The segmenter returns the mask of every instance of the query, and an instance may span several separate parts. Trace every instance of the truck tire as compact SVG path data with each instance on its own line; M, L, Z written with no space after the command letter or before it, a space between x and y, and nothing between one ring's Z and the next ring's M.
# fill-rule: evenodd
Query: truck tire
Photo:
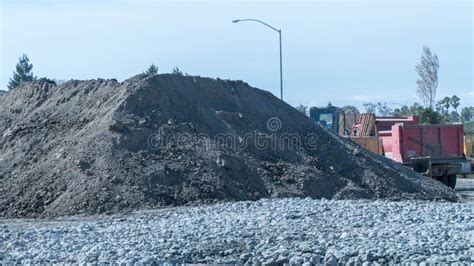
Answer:
M453 190L455 188L456 184L457 178L456 174L452 174L454 175L449 175L448 178L448 182L449 188L450 186Z
M440 178L439 176L439 181L444 184L444 185L449 186L449 176L447 174L443 174Z

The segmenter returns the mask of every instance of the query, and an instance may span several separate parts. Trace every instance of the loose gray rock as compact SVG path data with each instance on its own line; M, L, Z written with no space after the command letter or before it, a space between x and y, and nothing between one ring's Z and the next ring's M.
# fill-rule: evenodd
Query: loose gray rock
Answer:
M285 263L300 265L305 263L333 265L342 264L368 265L387 264L444 264L448 263L473 264L472 237L474 233L474 219L473 204L417 201L377 201L355 200L343 201L289 198L285 199L264 199L253 202L220 203L206 206L172 208L134 213L129 215L66 218L47 220L0 220L0 265L56 263L80 264L85 263L98 264L113 263L180 264L184 263L231 264L243 263L272 265ZM348 233L350 237L340 238L341 233Z

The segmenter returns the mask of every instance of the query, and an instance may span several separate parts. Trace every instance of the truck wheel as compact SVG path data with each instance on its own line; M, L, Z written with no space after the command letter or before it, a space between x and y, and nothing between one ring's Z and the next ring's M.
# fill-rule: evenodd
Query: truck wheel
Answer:
M455 188L456 184L457 178L456 174L452 174L454 175L449 175L448 178L448 182L449 188L450 186L453 190Z
M449 186L449 178L447 174L443 174L445 175L442 175L439 179L440 182L447 186Z

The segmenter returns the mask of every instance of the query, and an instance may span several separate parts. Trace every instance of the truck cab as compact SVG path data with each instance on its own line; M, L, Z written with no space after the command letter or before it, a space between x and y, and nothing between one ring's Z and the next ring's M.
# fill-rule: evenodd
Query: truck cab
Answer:
M345 117L345 113L343 109L333 106L326 107L311 107L309 112L310 118L324 127L330 131L336 134L342 135L346 135L347 131Z

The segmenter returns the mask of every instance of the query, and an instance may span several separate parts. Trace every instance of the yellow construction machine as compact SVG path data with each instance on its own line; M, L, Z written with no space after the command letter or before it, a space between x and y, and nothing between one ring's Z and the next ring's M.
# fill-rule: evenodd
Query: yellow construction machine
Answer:
M347 113L341 108L333 106L326 107L312 107L309 112L310 118L332 132L340 135L349 139L372 152L383 156L383 150L382 141L377 132L375 116L373 113L362 113L364 114Z

